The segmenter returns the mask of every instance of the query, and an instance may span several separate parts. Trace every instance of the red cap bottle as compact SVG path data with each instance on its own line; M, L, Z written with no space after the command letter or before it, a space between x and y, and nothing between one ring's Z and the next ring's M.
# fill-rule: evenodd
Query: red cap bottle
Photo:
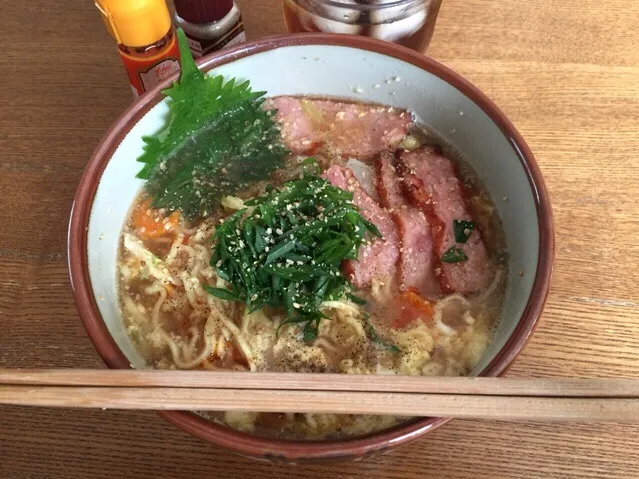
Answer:
M225 47L239 43L246 40L243 23L239 9L233 0L174 0L175 10L175 23L183 29L188 39L193 56L197 58Z

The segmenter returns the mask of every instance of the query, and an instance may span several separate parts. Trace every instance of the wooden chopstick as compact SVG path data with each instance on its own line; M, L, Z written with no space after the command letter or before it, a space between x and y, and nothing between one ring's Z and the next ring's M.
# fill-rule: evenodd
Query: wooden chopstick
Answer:
M232 389L287 389L333 391L388 392L529 396L600 397L607 398L618 397L639 398L639 379L626 379L540 378L435 377L424 376L319 374L263 372L257 373L221 371L115 370L69 369L0 369L0 385L98 386L123 387L164 387Z
M404 416L434 416L464 418L484 418L504 420L582 421L635 423L639 422L639 399L616 398L612 399L590 398L571 398L405 393L380 393L368 392L243 389L140 388L28 386L0 386L0 403L22 405L116 409L251 411L368 414L386 414Z
M639 379L595 379L553 378L537 379L459 378L281 373L258 373L191 371L124 370L0 370L0 404L120 409L191 410L381 414L511 420L592 421L639 423Z

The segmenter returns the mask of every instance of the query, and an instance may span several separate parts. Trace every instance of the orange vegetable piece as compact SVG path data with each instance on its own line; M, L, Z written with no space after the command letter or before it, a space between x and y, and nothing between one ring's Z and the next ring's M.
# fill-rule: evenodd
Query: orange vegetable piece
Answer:
M412 307L418 310L429 319L433 317L433 310L432 303L419 294L414 288L409 288L406 292L402 293L401 297L407 301Z
M415 289L412 288L402 293L397 300L399 308L399 313L390 326L397 329L402 329L418 318L422 318L422 320L428 320L432 318L433 314L433 310L432 303L419 294Z
M136 205L132 214L132 218L134 226L137 232L148 238L156 238L167 235L175 230L179 224L180 216L179 212L174 212L167 217L161 214L158 210L151 208L151 199L147 198Z

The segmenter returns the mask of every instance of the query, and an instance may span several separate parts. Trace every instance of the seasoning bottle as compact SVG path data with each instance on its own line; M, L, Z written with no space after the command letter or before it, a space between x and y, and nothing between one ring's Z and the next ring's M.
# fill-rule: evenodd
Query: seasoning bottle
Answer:
M196 58L232 45L246 41L245 32L240 10L233 0L174 0L175 14L175 23L184 30L188 40L192 54Z
M109 32L117 41L119 53L125 67L135 98L151 89L168 77L174 72L179 70L179 49L171 22L171 17L165 0L96 0L96 6L100 11Z

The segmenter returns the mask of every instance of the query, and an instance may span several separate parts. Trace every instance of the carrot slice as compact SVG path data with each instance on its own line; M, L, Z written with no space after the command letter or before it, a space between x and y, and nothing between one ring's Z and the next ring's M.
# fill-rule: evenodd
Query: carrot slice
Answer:
M132 218L134 226L137 232L148 238L156 238L167 235L175 230L179 224L180 216L179 212L174 212L167 217L162 214L157 210L151 208L151 199L149 198L137 204L132 214Z
M411 306L419 311L428 319L432 318L433 314L433 310L432 303L426 299L416 290L411 288L410 288L400 296L407 301Z
M433 315L433 310L432 303L423 297L414 289L410 288L399 296L398 301L399 312L397 316L393 321L391 325L393 328L400 329L404 328L413 321L419 318L425 321L431 319Z

